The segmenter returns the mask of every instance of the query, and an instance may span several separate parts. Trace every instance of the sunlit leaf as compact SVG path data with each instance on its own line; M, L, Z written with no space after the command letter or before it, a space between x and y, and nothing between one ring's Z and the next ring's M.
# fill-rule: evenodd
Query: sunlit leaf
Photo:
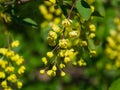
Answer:
M91 14L91 10L89 4L88 6L88 2L87 4L84 0L78 0L76 4L76 7L80 15L87 20L90 18Z

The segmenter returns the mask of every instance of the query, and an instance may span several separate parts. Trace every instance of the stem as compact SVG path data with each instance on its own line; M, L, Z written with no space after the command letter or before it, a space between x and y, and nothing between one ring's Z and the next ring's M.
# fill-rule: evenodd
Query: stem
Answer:
M70 10L67 16L67 19L70 19L71 15L72 12L74 7L76 4L77 0L74 0L74 1Z
M78 0L74 0L74 1L70 10L67 16L68 21L69 20L71 16L71 14L75 5L77 1ZM65 29L64 27L61 38L63 39L65 35L64 36ZM53 50L53 51L59 48L59 45L57 45Z
M10 41L8 32L6 30L6 37L8 48L10 51Z

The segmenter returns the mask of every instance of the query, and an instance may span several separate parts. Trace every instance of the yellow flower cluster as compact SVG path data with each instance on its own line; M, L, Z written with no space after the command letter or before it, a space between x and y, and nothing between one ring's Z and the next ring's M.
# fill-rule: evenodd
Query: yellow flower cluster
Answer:
M106 64L106 69L110 70L111 69L115 69L120 68L120 18L116 18L115 17L114 22L116 26L116 29L114 29L110 30L110 36L108 36L106 40L108 41L106 42L108 42L106 46L106 50L105 50L108 57L111 61L108 61L110 62Z
M61 14L61 9L59 8L56 9L55 4L56 6L56 0L45 0L43 5L40 5L39 8L40 11L43 16L47 21L51 21L52 20L54 24L58 24L60 22L60 18L59 17ZM46 23L49 23L45 21L46 22L42 22L44 23L40 25L43 27L44 27Z
M12 90L12 86L10 85L15 84L16 84L17 87L20 88L22 87L22 82L20 80L18 76L23 74L25 70L25 66L23 64L24 60L22 56L21 56L11 49L4 48L0 48L0 86L5 90ZM15 42L14 40L11 44L12 49L13 48L18 46L19 45L19 41L17 39Z
M69 17L64 16L63 12L61 12L62 8L61 10L60 6L57 6L56 0L46 0L48 1L44 1L44 5L40 5L39 8L40 11L43 16L46 20L46 21L41 24L41 28L45 29L45 24L48 28L49 27L48 37L47 38L48 44L54 48L52 51L47 52L46 57L44 57L41 59L44 64L46 67L49 66L48 68L42 69L40 70L40 74L44 74L45 73L49 76L56 76L57 71L60 71L60 76L65 76L66 74L64 70L68 63L72 65L81 66L86 66L87 64L84 59L83 55L85 50L87 51L90 57L95 55L96 53L96 51L90 48L89 49L89 44L88 40L91 39L93 39L95 36L96 26L93 24L91 24L91 20L94 18L89 18L91 19L87 21L82 18L80 18L80 15L74 16L72 19ZM91 6L91 12L95 11L94 10L94 6Z

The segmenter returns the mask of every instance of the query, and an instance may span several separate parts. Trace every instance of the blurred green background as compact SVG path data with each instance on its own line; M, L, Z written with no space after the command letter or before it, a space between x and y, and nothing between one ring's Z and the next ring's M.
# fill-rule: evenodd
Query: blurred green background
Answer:
M120 71L119 69L113 70L109 70L105 69L105 65L110 61L107 57L105 53L105 50L107 42L106 39L109 35L109 31L112 29L116 29L116 26L113 21L115 17L120 17L120 5L120 0L98 0L94 3L95 7L95 9L104 17L95 17L94 21L93 21L96 25L96 36L95 40L96 42L97 54L95 57L91 58L87 66L85 67L67 67L65 70L68 74L64 77L57 76L52 78L53 77L49 77L45 74L46 75L40 75L39 72L43 65L41 61L41 59L46 53L46 52L50 50L50 48L47 44L46 39L48 30L41 30L40 25L44 19L40 13L39 9L38 8L41 3L42 5L42 1L38 0L31 0L27 2L23 3L22 1L21 4L17 4L14 6L11 5L6 8L8 8L6 12L8 13L8 17L12 13L16 13L11 16L12 20L13 21L9 23L5 23L1 17L0 20L0 47L5 47L7 46L6 37L6 33L5 35L6 29L9 33L9 36L14 40L19 40L20 42L20 47L16 49L17 52L25 58L26 71L23 77L22 76L23 82L24 84L22 89L21 90L69 90L108 90L113 81L120 77ZM1 3L0 8L0 13L4 9ZM20 0L15 0L18 1Z

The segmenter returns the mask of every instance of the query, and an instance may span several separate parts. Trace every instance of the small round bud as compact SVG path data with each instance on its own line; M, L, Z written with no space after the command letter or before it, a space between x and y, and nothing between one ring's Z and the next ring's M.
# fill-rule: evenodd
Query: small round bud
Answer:
M19 41L17 39L15 42L14 40L11 44L12 48L20 46L19 45Z
M2 87L5 88L7 87L7 81L5 80L6 81L2 81L1 84Z
M94 38L96 36L95 33L90 33L89 38Z
M62 25L65 27L70 26L71 23L70 22L68 19L66 19L62 21Z
M59 42L59 47L62 48L67 48L69 43L69 40L67 39L60 39Z
M54 6L50 6L52 7L49 7L49 10L52 14L55 10Z
M65 57L64 60L65 63L67 63L71 61L69 57Z
M52 70L48 70L47 73L48 76L52 76L53 71Z
M93 24L89 25L89 27L91 32L95 32L96 28L94 24Z
M90 53L91 57L92 56L96 55L96 51L95 50L91 50Z
M73 31L69 32L69 37L77 37L78 35L78 31Z
M61 12L62 12L60 8L59 8L55 10L55 13L57 16L61 14Z
M47 52L47 56L50 58L52 58L54 56L53 52Z
M65 64L61 63L60 66L60 67L62 70L65 66Z
M57 25L53 24L52 27L53 31L58 32L60 31L60 27Z
M44 15L48 14L48 13L47 9L45 5L40 5L39 8L40 12Z
M57 70L57 67L54 65L53 64L52 70L55 71Z
M59 75L64 76L67 74L65 72L61 71L61 74Z
M41 71L40 69L40 74L44 74L45 72L46 71L42 69Z
M75 67L77 64L77 62L75 61L72 63Z
M0 71L0 79L4 79L6 75L5 74L5 73Z
M52 31L50 31L48 35L48 37L50 37L54 39L54 40L57 39L57 35L56 32Z
M56 0L48 0L54 4L56 3Z
M90 7L91 9L92 14L93 13L95 9L95 7L91 5Z
M87 44L88 46L87 41L81 41L80 44L80 46L87 46Z
M43 57L42 60L42 62L46 65L48 62L46 57Z
M17 83L17 87L20 88L23 86L22 82L18 81Z

